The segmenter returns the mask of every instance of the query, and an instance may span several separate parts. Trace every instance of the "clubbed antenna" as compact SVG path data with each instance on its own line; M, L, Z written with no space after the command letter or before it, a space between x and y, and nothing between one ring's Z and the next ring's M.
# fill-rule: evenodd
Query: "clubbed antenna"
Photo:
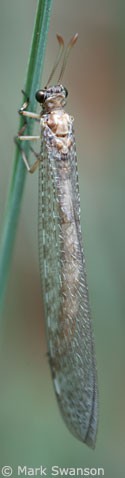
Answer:
M57 35L56 34L59 45L59 50L58 54L56 58L56 60L53 67L47 83L46 88L47 88L53 76L60 61L62 54L64 50L64 41L62 36L58 34Z
M58 81L58 84L61 83L62 78L64 73L67 62L68 57L71 49L74 45L76 42L78 37L78 33L76 33L71 39L67 46L65 53L63 62L61 70Z

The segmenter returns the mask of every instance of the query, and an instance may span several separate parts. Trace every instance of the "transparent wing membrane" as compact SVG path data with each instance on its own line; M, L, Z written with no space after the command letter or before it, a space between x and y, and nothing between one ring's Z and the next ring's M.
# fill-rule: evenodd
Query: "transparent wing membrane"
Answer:
M62 155L55 146L53 136L48 127L43 134L42 151L43 159L40 164L39 181L39 245L42 283L47 331L50 364L56 393L62 414L69 428L75 436L93 447L95 443L97 427L97 393L96 374L93 339L89 306L88 291L86 279L85 260L82 245L80 218L80 204L76 152L74 134L70 125L69 134L71 145L66 155Z

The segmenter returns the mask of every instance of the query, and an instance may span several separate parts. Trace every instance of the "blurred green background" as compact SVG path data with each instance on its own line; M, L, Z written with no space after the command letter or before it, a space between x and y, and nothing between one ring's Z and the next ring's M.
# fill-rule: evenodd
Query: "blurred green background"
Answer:
M64 77L64 83L69 91L68 111L75 116L75 123L80 183L82 228L84 237L91 304L95 334L100 396L100 421L96 448L94 452L78 441L70 434L61 418L54 393L46 353L46 345L39 275L37 237L38 177L37 173L27 177L10 273L3 320L0 359L0 466L7 464L12 465L16 471L16 464L38 467L42 464L48 467L48 477L52 465L75 467L104 467L106 478L124 477L125 457L125 416L124 409L125 397L124 364L125 357L124 346L125 318L125 168L124 164L125 142L125 2L117 0L101 2L97 0L54 0L53 5L42 85L45 84L53 64L57 50L56 33L62 34L67 41L75 32L79 32L79 39L71 54ZM14 150L13 137L18 129L18 116L17 111L22 102L21 89L24 85L25 75L37 3L37 0L0 0L0 149L1 153L0 182L0 222L1 228L13 161Z

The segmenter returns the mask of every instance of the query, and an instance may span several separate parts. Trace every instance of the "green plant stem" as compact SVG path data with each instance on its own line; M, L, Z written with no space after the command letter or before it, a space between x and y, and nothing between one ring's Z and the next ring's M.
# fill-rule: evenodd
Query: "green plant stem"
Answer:
M17 225L18 221L26 175L26 169L21 156L19 149L16 147L15 157L10 187L5 214L5 219L2 232L0 254L0 310L1 312L4 300L10 264L13 248ZM37 10L31 49L28 66L25 85L25 90L30 98L30 110L34 112L36 108L35 93L39 86L43 65L49 23L52 4L52 0L39 0ZM23 142L23 146L27 155L29 154L29 142ZM28 125L28 134L31 134L33 126L32 121ZM20 120L19 129L22 125L22 117Z

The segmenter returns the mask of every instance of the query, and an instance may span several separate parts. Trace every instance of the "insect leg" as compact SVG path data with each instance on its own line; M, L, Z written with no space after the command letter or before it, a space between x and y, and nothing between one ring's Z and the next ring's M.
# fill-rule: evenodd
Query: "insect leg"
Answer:
M25 90L21 90L23 94L26 98L26 100L23 104L21 108L19 109L18 113L23 116L34 119L38 121L40 120L40 114L39 114L32 112L26 111L29 104L29 100L30 102L29 98L24 91Z
M40 135L34 135L36 136L30 135L32 136L28 135L21 135L19 134L20 132L20 130L18 134L17 137L15 137L22 141L30 141L39 140L41 138Z
M19 137L15 137L14 140L14 141L21 153L22 157L23 160L28 172L33 173L34 173L37 168L39 164L40 160L39 153L38 155L30 145L30 149L33 153L37 159L36 160L32 166L29 165L29 162L26 154L24 150L21 146L18 141ZM33 137L29 137L28 139L29 139ZM25 139L25 135L23 138Z
M36 160L32 166L29 165L28 159L24 150L21 146L18 141L20 140L24 141L27 140L29 141L36 140L40 139L40 136L27 136L22 134L25 130L27 126L27 122L25 122L25 123L19 131L17 136L14 139L15 143L18 147L22 155L22 158L24 162L28 172L33 173L37 168L39 164L40 158L39 160L39 155L35 152L33 148L30 145L30 149L33 153L37 159Z
M31 141L38 140L40 139L40 135L23 135L24 132L27 126L27 122L26 119L24 124L19 131L16 137L15 138L20 140L23 141L27 141L25 140Z
M22 91L23 95L26 96L26 100L21 107L18 112L20 115L25 116L25 121L23 125L19 131L17 136L14 139L15 143L20 151L24 162L28 172L33 173L36 169L38 166L40 160L39 156L30 145L30 149L33 153L37 159L36 160L32 166L29 165L28 159L26 154L23 148L19 143L18 140L23 141L32 141L40 139L40 136L35 136L25 135L23 134L27 126L26 116L27 117L37 120L35 121L39 121L40 119L40 115L35 113L26 111L27 106L28 108L29 102L29 98L23 90Z
M40 114L39 114L32 112L27 111L22 109L24 107L21 107L18 112L20 112L18 113L24 117L27 117L32 119L36 119L34 120L38 121L40 120Z
M22 141L27 141L25 140L31 141L38 140L40 139L40 135L34 135L36 136L30 135L32 136L28 135L23 135L24 132L27 126L27 122L26 119L24 124L19 131L17 135L14 139L14 140L18 139ZM17 145L17 142L16 143Z

